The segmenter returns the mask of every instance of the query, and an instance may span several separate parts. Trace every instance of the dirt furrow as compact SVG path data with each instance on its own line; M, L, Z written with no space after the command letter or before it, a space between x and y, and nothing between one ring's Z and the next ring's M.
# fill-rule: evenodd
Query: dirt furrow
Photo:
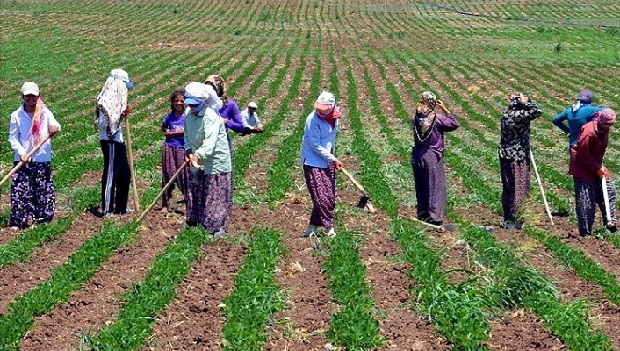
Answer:
M65 350L79 347L81 336L88 333L95 332L102 326L115 320L122 303L121 297L134 283L142 281L146 276L148 269L155 257L165 249L169 237L178 232L184 223L184 219L177 215L169 215L163 219L161 213L153 211L143 220L144 226L138 229L139 238L127 247L120 248L102 267L81 290L73 294L67 303L60 306L49 314L35 319L35 325L31 332L24 339L21 346L21 350Z
M213 350L220 349L222 342L221 330L223 325L220 305L225 297L231 293L234 283L234 275L239 269L247 248L224 240L218 240L211 245L203 247L204 257L192 265L190 272L176 289L177 295L166 310L157 316L152 335L142 350Z

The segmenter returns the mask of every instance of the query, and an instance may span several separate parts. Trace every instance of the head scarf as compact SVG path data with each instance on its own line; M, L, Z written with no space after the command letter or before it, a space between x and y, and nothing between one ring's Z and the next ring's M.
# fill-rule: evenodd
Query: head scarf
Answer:
M38 95L36 104L32 119L32 123L31 132L29 138L30 142L33 147L39 143L43 135L43 130L41 129L41 125L44 125L47 108L40 95Z
M596 125L610 125L615 124L616 120L616 116L615 111L609 108L606 108L602 110L595 113L594 121L598 124Z
M431 92L427 91L422 93L422 96L416 107L414 126L414 129L419 139L422 141L426 140L431 133L434 125L436 115L435 111L436 103L436 96Z
M581 105L590 104L592 103L593 95L593 93L589 90L585 89L580 91L575 102L572 106L572 112L576 112L580 109Z
M112 136L116 134L120 126L121 113L126 110L127 104L128 89L126 84L123 80L109 76L106 81L101 91L97 97L97 109L102 112L106 120L108 127L108 136Z
M334 105L333 109L332 109L328 115L324 117L319 114L317 114L320 118L330 124L331 127L334 128L336 124L336 120L341 118L342 117L342 113L339 107L340 106Z

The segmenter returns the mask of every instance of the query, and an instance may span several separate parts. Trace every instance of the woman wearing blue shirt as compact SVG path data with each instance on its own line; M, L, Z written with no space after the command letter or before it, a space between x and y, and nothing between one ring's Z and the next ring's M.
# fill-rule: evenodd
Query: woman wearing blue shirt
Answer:
M334 156L336 134L339 126L339 120L342 114L335 102L335 97L331 92L323 91L314 103L314 111L309 114L306 120L302 142L301 157L306 185L309 191L313 204L313 209L304 236L312 236L320 226L324 227L328 236L335 236L333 215L336 201L336 170L343 168L343 163Z

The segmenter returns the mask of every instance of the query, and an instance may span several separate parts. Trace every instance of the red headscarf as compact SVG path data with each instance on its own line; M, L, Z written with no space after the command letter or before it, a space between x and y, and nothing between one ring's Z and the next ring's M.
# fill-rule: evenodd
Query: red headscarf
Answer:
M45 117L47 109L46 105L42 100L40 95L39 95L35 106L35 110L33 114L31 132L29 138L32 148L39 143L42 137L41 125L43 125L45 121Z
M320 118L330 124L331 127L334 128L336 123L336 120L341 118L342 117L342 113L339 107L339 106L334 105L334 107L328 115L323 117L319 114L318 113L319 118Z

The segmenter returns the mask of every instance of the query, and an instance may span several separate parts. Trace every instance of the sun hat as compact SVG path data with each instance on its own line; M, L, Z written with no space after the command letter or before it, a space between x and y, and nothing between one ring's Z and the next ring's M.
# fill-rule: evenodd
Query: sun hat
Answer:
M122 80L126 85L128 89L133 89L134 85L133 81L130 81L129 78L128 74L125 70L118 68L117 69L113 69L110 74L111 77Z
M257 109L257 103L255 102L250 102L248 105L249 108Z
M331 108L335 105L335 96L331 93L327 91L323 91L318 97L314 103L314 108L321 111L325 111L330 109Z
M21 91L22 95L32 95L39 96L40 94L39 88L37 84L33 82L25 82L22 86Z

